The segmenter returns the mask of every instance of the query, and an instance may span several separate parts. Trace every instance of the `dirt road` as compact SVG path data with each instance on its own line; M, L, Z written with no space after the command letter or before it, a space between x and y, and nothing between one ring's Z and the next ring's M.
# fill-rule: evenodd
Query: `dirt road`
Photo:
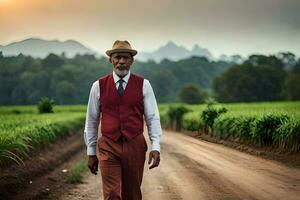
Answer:
M142 188L143 194L143 199L148 200L205 200L209 199L214 200L259 199L284 199L293 200L300 199L300 170L287 167L275 161L271 161L244 153L221 145L198 140L188 136L172 132L164 131L161 149L161 162L159 168L148 170L147 160L145 164L145 171ZM87 174L84 180L84 184L79 185L64 195L61 200L83 199L88 200L101 199L101 178L99 174L95 176L91 174ZM149 148L150 143L147 140Z

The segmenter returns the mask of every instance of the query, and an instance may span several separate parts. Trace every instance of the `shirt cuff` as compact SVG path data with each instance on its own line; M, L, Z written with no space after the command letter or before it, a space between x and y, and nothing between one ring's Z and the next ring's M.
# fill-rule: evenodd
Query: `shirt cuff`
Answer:
M160 144L158 143L153 143L151 146L151 151L155 151L153 150L160 152Z
M96 146L91 146L93 147L87 147L87 155L96 155Z

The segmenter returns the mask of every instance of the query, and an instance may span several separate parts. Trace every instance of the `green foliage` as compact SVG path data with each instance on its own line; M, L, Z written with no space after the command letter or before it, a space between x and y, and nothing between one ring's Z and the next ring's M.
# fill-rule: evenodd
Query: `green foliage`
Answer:
M27 154L32 147L29 145L30 139L31 138L25 137L14 137L13 135L1 134L0 135L0 166L6 163L6 162L13 161L17 163L18 164L23 164L23 162L22 157L28 156L27 155Z
M53 113L53 110L54 100L47 97L43 97L43 99L42 97L38 104L38 107L39 113Z
M175 107L174 106L170 106L168 111L167 114L169 118L170 126L172 129L174 126L174 122L175 124L175 130L177 131L181 130L182 126L183 115L188 112L189 112L189 109L182 105L179 105Z
M210 127L211 131L213 129L213 125L216 118L218 117L223 113L227 112L227 109L223 107L221 108L217 108L213 105L215 105L215 102L213 101L208 101L207 104L207 108L204 110L203 111L201 115L201 118L204 124L205 130L205 132L208 132Z
M112 66L105 57L97 58L92 55L77 55L73 58L51 54L43 59L34 58L20 54L19 56L4 57L0 59L0 105L32 105L37 103L41 97L45 96L55 99L57 104L86 104L91 86L98 78L112 72ZM153 61L143 62L136 60L131 68L132 72L139 74L149 80L155 92L156 97L159 102L171 102L176 100L178 93L187 82L191 82L204 88L211 88L213 78L221 73L229 67L230 63L222 62L208 61L207 59L198 57L193 57L179 61L169 61L165 60L159 63Z
M195 131L199 132L199 131L204 129L204 126L203 121L198 118L191 118L184 116L183 124L183 128L186 130L191 131Z
M213 126L213 131L214 129L213 135L221 139L226 139L235 140L246 143L253 143L252 137L250 133L251 129L256 118L252 117L229 115L223 115L216 119Z
M75 184L82 183L82 174L87 171L88 171L87 164L86 165L87 161L86 160L82 160L78 162L73 166L70 169L67 173L66 179L67 183Z
M284 68L284 63L278 58L274 56L252 55L242 64L233 66L227 70L219 76L214 79L213 86L214 91L217 99L222 102L231 102L268 101L272 101L286 98L282 96L282 90L285 79L287 74ZM281 58L285 60L285 57Z
M156 99L160 102L165 102L170 100L174 95L174 91L176 91L177 83L178 81L174 75L170 70L162 69L149 73L149 77L145 77L151 79L151 85L153 85L153 88L155 92L155 94L158 98Z
M182 102L190 104L196 104L203 103L206 99L208 96L208 95L201 87L196 85L192 83L187 83L182 89L179 94L179 98Z
M42 65L46 68L57 68L61 67L64 63L64 60L59 56L52 53L51 53L42 61Z
M274 68L266 66L260 66L254 67L245 65L236 66L231 68L219 77L215 79L214 84L214 91L216 92L218 100L223 102L254 101L265 101L276 100L280 99L280 95L284 78L285 76L284 72Z
M251 130L256 119L257 118L250 116L246 116L248 117L242 116L244 117L236 117L236 126L237 130L235 131L236 135L236 138L241 141L246 142L254 143L252 139Z
M215 105L215 101L209 104L214 106L217 109L221 109L223 105L227 107L227 112L215 118L214 122L212 123L212 135L220 139L231 140L243 143L264 146L271 146L287 152L300 152L300 102L252 103L236 103ZM202 104L200 105L184 105L191 111L183 115L182 124L182 128L185 130L201 132L206 131L207 126L202 118L199 117L203 112L207 110L207 105ZM167 113L168 104L160 105L160 112L164 119L168 118ZM170 122L168 120L164 120L162 124ZM175 118L173 123L176 123Z
M296 55L290 52L280 52L277 57L281 60L286 70L288 71L293 67L295 66L297 62L296 57Z
M62 104L68 104L66 103L73 104L75 101L76 103L76 87L71 83L67 81L60 81L62 82L58 83L55 92L56 90L57 99L59 99L59 103Z
M248 60L247 60L243 63L247 65L258 66L271 66L278 69L283 69L283 64L282 60L281 60L277 57L273 55L268 56L262 55L252 55L250 56L249 56Z
M35 105L32 105L28 106L0 106L0 116L6 114L35 114L39 113L38 110ZM56 113L65 113L82 112L86 112L87 105L70 105L66 106L62 105L55 105L57 106L53 107L53 111Z
M21 164L23 159L27 157L31 151L37 148L41 148L49 144L49 142L53 141L58 137L66 135L72 132L76 131L84 125L85 113L81 111L77 112L74 106L68 107L61 107L57 108L58 113L41 115L37 113L34 106L26 107L19 107L0 107L0 122L1 120L0 129L0 165L6 165L12 162L15 162ZM13 113L16 108L22 113L16 114Z
M159 63L153 61L143 62L135 61L131 69L133 72L143 76L149 80L155 92L157 99L160 103L165 102L172 102L176 101L179 94L183 89L186 83L191 83L200 87L211 93L212 89L218 100L222 102L230 102L267 101L284 99L288 99L292 100L299 99L299 77L293 69L295 65L300 65L295 61L295 57L292 53L286 52L276 56L252 55L242 65L232 66L233 63L229 63L222 61L210 61L203 57L193 57L177 61L164 60ZM92 55L78 55L73 58L51 54L42 60L21 54L17 56L2 56L0 60L0 105L20 105L37 104L40 98L44 96L55 99L57 104L86 104L88 98L91 85L98 78L113 71L111 65L105 57L97 58ZM194 98L184 98L184 102L193 103L200 102L198 92L194 92L196 97Z
M236 121L239 119L235 117L228 117L226 118L216 118L215 121L212 126L213 126L213 135L217 137L218 138L222 139L235 138L235 136L237 132Z
M253 128L251 130L251 134L258 144L262 146L269 146L273 145L274 137L277 133L277 130L281 125L289 120L289 117L286 115L282 115L268 114L258 118L257 118L253 124Z
M295 65L293 69L288 74L285 79L285 80L283 88L282 95L285 99L290 100L300 100L300 86L299 88L300 82L300 62L296 65Z
M300 151L300 121L294 119L291 119L284 121L282 125L277 129L276 133L277 133L274 137L274 143L281 149L290 152L296 152Z

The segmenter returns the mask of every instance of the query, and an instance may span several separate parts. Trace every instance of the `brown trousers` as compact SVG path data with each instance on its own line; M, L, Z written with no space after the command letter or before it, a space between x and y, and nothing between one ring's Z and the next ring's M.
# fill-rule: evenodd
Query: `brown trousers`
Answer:
M99 163L101 172L103 188L103 192L104 200L141 200L142 198L141 188L146 152L148 148L143 134L139 134L139 135L128 141L124 137L120 138L118 142L116 142L109 138L103 135L99 138L97 143L99 152Z

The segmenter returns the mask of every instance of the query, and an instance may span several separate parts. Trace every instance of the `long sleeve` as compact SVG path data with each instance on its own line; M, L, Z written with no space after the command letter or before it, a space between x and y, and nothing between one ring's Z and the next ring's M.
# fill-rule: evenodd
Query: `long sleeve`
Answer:
M155 150L160 152L160 143L162 136L162 128L161 128L159 112L155 96L152 88L150 82L146 79L144 79L143 89L144 101L144 111L145 119L151 144L151 151Z
M96 148L98 136L99 116L100 116L99 105L100 94L99 83L98 81L95 81L92 86L90 92L87 109L85 126L84 133L84 140L87 147L87 155L96 155Z

